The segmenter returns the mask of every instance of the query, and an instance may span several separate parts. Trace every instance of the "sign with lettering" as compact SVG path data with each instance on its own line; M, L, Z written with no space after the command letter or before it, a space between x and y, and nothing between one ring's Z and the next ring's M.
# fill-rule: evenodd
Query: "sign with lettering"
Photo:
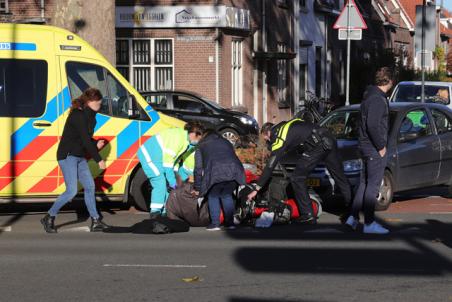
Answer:
M215 27L248 30L250 29L250 14L249 10L221 5L222 6L214 6L201 5L197 6L116 6L116 27L119 28L217 28Z

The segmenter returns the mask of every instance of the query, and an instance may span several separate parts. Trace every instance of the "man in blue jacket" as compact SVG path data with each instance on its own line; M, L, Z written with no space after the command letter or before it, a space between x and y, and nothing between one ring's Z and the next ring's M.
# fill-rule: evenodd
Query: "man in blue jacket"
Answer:
M360 109L359 148L362 155L363 164L363 168L361 172L360 183L353 202L351 215L347 218L346 225L350 226L353 230L357 229L359 222L359 213L362 209L364 213L364 225L363 232L374 234L386 234L390 232L375 221L375 204L377 200L381 183L383 178L387 160L387 145L389 121L389 105L386 95L393 85L393 79L391 71L388 67L382 67L376 72L375 79L375 86L369 86L364 95L364 99L361 104Z

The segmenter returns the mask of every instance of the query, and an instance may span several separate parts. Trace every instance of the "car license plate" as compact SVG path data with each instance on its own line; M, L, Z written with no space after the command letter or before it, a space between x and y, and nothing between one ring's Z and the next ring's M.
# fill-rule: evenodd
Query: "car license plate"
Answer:
M307 185L311 187L320 187L320 179L316 178L308 178L307 181Z

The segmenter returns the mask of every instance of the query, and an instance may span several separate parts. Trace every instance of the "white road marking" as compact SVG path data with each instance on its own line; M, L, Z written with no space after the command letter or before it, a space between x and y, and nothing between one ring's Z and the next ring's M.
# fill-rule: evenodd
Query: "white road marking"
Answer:
M452 214L452 212L429 212L429 214L436 214L434 215L441 214Z
M10 226L3 226L5 227L0 227L0 232L10 232L12 231L12 227Z
M207 265L169 265L149 264L104 264L103 267L141 267L160 268L207 268Z
M57 231L62 232L90 232L90 228L87 226L83 226L81 227L74 227L66 229L60 229Z

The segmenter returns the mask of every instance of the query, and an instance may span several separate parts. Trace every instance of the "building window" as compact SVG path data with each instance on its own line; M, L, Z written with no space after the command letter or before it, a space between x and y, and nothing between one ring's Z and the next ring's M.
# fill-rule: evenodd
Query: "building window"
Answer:
M308 88L308 58L309 48L307 47L300 47L299 52L299 97L300 105L304 104L304 103L306 96L306 92Z
M160 90L172 90L173 67L172 69L173 60L172 40L155 40L155 57L154 61L156 66L155 69L155 89Z
M299 94L300 104L305 101L306 97L307 83L307 64L300 64L299 73Z
M277 60L277 72L278 76L277 85L277 89L278 97L277 95L279 105L283 105L282 104L286 105L288 100L287 93L288 89L287 88L287 60ZM285 43L278 43L277 48L278 52L282 53L286 53L287 51L287 47Z
M300 10L306 11L308 9L307 4L307 0L299 0L299 6Z
M116 59L118 71L139 91L162 90L173 90L173 39L118 39L116 42Z
M0 13L7 13L9 12L8 7L8 0L0 0Z
M232 78L232 106L239 106L243 105L243 90L242 79L243 75L242 64L242 40L233 40L232 43L232 56L231 60Z
M322 82L322 47L316 47L316 53L315 72L315 91L317 97L321 96Z

